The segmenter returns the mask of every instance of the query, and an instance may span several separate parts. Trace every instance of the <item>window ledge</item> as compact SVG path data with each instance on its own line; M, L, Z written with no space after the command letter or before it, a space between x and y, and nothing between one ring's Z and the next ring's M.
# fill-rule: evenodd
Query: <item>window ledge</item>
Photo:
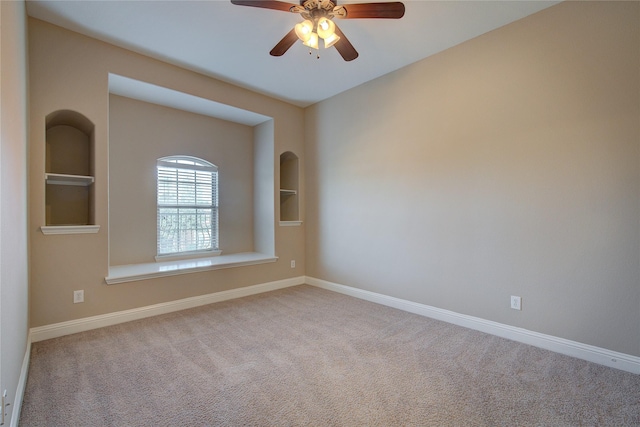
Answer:
M223 251L217 250L210 250L206 251L192 252L185 254L159 255L155 256L156 262L175 261L184 260L192 260L217 256L221 255Z
M243 266L253 265L273 262L277 261L278 257L261 253L251 252L194 259L159 262L113 266L109 266L109 275L104 279L108 285L176 275Z

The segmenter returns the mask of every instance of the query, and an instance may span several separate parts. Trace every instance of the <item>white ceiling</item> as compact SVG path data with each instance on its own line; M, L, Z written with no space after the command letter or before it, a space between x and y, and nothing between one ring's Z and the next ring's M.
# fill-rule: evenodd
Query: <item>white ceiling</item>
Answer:
M229 0L192 1L188 0L154 1L129 1L117 0L95 1L56 1L28 0L27 12L31 16L179 66L199 72L303 107L317 102L553 5L559 1L451 1L405 0L406 14L399 20L377 19L334 20L359 53L359 58L346 63L334 48L321 50L319 59L298 41L283 57L271 57L268 52L301 19L299 15L287 12L232 5ZM381 1L375 0L365 1L345 0L341 4Z

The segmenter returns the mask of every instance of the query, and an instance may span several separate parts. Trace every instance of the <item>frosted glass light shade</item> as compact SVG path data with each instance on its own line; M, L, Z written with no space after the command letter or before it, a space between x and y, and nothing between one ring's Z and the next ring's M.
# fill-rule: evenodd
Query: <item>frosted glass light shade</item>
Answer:
M340 40L340 39L339 35L338 37L335 33L330 36L326 38L324 38L324 46L325 48L329 48L331 47Z
M304 21L295 25L294 29L296 34L299 39L306 43L310 38L312 34L313 27L313 23L309 20Z
M317 34L312 32L307 40L302 42L304 45L312 48L317 49L319 48L318 41L318 36Z
M317 31L319 37L326 39L334 35L335 31L335 23L331 20L323 16L318 22L318 26Z

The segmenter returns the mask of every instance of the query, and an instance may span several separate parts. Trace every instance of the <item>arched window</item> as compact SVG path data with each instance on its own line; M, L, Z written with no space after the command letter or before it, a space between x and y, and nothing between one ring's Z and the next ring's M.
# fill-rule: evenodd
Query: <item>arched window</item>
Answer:
M157 252L159 256L165 255L184 254L190 252L217 251L219 247L218 236L218 167L202 159L188 156L172 156L157 159Z

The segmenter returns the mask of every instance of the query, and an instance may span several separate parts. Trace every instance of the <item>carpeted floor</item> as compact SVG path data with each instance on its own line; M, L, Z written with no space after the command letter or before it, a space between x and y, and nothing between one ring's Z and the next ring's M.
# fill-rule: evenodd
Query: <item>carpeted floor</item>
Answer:
M20 426L480 426L640 426L640 376L594 364L332 292L304 285L54 339L34 344Z

